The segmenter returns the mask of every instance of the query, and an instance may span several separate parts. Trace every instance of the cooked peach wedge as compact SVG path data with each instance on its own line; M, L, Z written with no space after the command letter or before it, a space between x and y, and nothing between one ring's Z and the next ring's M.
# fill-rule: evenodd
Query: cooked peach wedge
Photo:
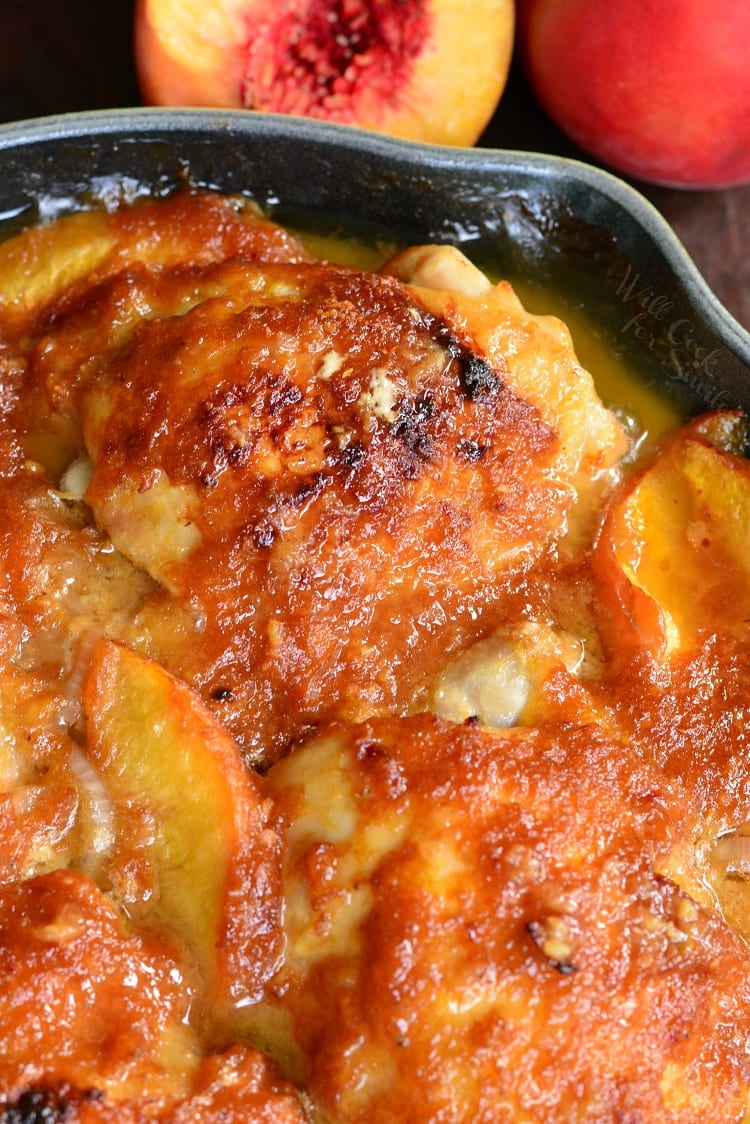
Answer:
M95 277L98 281L125 268L171 265L189 259L205 263L237 256L298 260L308 257L295 237L276 225L263 219L257 207L246 200L202 192L182 192L168 200L141 199L137 206L118 209L81 211L30 228L0 243L0 329L11 343L23 335L43 307L66 293L66 300L86 299L75 284ZM126 327L128 309L123 309Z
M12 239L6 240L0 248L0 315L4 321L15 320L44 303L65 288L97 267L112 249L115 239L112 219L103 212L89 214L80 213L55 223L37 226Z
M595 552L594 564L611 617L605 627L612 645L630 648L640 644L658 658L666 658L699 645L701 637L713 633L748 637L750 631L750 464L742 454L748 438L746 424L739 415L728 411L709 418L699 418L679 432L651 465L631 480L608 511Z
M279 956L279 927L273 904L276 855L275 838L265 826L265 806L233 740L187 686L147 658L118 643L101 639L96 645L84 690L88 753L100 773L113 805L115 843L98 877L136 923L172 936L195 964L199 994L219 1005L248 1003L256 994Z

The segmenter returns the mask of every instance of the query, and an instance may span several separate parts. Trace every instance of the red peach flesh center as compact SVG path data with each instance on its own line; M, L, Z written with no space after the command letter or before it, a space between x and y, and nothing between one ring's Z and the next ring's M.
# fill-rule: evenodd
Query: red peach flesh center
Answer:
M426 0L304 0L284 5L283 10L255 26L245 48L246 57L242 88L242 104L249 109L323 117L349 123L355 120L357 99L365 89L369 99L382 101L384 111L409 87L414 61L422 50L427 36Z

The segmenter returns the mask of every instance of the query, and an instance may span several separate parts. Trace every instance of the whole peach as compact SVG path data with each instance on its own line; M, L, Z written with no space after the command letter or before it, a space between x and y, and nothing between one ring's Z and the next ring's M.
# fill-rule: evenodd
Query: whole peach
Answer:
M744 0L576 0L518 0L520 50L529 80L544 109L583 150L613 169L644 181L682 187L715 188L750 181L750 2Z

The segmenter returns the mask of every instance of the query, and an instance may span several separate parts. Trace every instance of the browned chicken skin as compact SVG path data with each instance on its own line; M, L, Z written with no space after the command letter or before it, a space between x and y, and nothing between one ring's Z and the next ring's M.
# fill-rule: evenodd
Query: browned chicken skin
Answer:
M47 307L28 344L30 384L44 389L57 413L81 430L93 471L84 496L100 529L161 587L144 607L142 626L150 652L194 684L211 701L253 761L268 763L294 737L322 720L404 710L424 694L426 681L451 653L489 627L507 589L563 530L578 486L612 463L623 443L617 425L596 400L589 378L577 365L565 333L525 314L505 286L482 297L455 293L434 312L396 278L324 264L274 261L279 248L260 239L258 254L195 267L133 265L71 291ZM527 395L528 363L514 354L545 338L555 391L544 404ZM583 429L570 416L575 395L590 408ZM500 336L484 352L474 340L489 326ZM164 640L165 600L178 621Z
M700 903L703 888L684 851L686 805L655 769L594 727L566 725L502 732L447 723L426 715L334 730L278 763L268 775L285 819L287 960L276 986L294 1012L307 1061L306 1081L333 1118L348 1121L615 1121L736 1121L744 1104L750 964L745 950L714 912Z

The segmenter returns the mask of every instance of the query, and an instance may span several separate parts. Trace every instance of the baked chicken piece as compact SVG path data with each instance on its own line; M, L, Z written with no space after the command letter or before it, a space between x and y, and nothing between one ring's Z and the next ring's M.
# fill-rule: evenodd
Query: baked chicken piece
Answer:
M737 1124L749 1104L750 966L747 953L712 903L691 863L685 829L687 806L658 772L596 728L566 725L500 732L425 716L375 720L350 729L335 728L278 762L267 775L285 824L286 963L266 999L292 1010L298 1051L291 1068L331 1119L343 1124L377 1121L495 1124L625 1120Z
M45 392L55 413L83 435L64 487L74 478L99 527L122 553L159 585L137 619L142 647L197 686L240 741L250 760L267 764L296 736L321 721L406 710L425 697L427 682L451 653L489 628L509 589L565 531L568 514L585 488L618 462L625 440L614 417L601 405L561 323L525 313L507 285L493 286L454 250L439 277L455 287L425 300L423 261L440 252L422 249L412 289L408 261L393 266L403 279L305 259L301 251L280 262L275 250L188 265L136 265L73 286L44 309L27 342L29 395Z
M222 1053L202 1058L197 1035L188 1023L192 994L169 947L155 937L128 933L123 916L84 874L60 870L0 888L0 977L3 983L0 1010L0 1118L4 1121L43 1121L47 1124L134 1124L231 1124L251 1120L264 1124L305 1124L306 1118L294 1089L277 1075L272 1064L254 1050L236 1046Z

